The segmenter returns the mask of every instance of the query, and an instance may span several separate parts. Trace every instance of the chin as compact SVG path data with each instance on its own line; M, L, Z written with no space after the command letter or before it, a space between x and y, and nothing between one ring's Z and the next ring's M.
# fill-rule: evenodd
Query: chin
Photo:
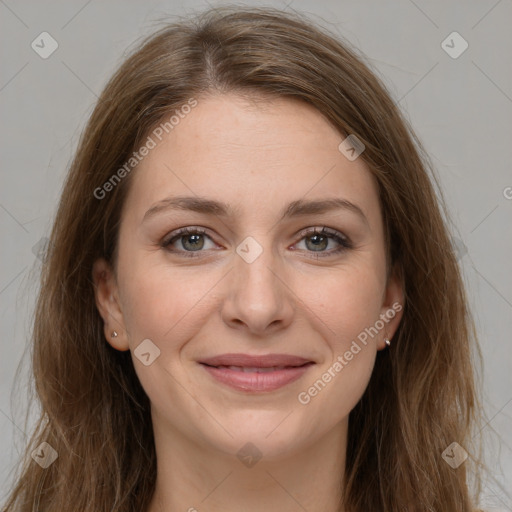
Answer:
M247 411L237 411L231 421L225 417L219 421L233 437L223 432L220 437L216 436L212 440L211 431L204 433L210 443L222 452L239 457L246 455L257 457L263 456L265 461L278 461L304 449L305 446L313 442L315 438L319 437L319 432L317 435L304 425L297 422L297 414L288 408L282 411L255 410Z

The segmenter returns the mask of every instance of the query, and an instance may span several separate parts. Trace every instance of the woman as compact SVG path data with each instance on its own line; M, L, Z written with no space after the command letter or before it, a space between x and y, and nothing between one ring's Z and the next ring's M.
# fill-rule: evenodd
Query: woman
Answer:
M428 172L428 158L381 83L350 47L298 16L270 9L213 9L194 19L164 27L127 59L105 88L87 126L67 179L51 238L51 250L44 267L34 329L34 377L43 412L6 510L188 511L473 511L480 484L468 488L469 465L479 460L469 441L479 410L472 359L473 328L457 263Z

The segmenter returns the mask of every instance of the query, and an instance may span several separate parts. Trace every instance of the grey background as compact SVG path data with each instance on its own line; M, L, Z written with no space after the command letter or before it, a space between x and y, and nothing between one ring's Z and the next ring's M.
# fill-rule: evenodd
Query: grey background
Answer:
M486 460L497 480L510 492L512 485L512 372L510 337L512 326L512 198L511 156L512 140L512 31L512 4L511 0L453 1L398 0L390 1L298 1L290 2L293 9L312 13L312 18L355 44L367 57L413 125L435 164L457 233L459 252L485 361L483 379L485 410L490 423L482 429L486 440ZM23 410L29 353L22 360L30 331L39 264L33 248L49 231L62 183L80 133L105 82L138 39L156 29L158 20L173 14L183 15L209 5L203 1L71 1L65 2L0 0L1 66L0 90L2 167L0 197L1 260L0 283L1 352L0 371L0 503L12 482L11 471L25 442ZM512 510L512 503L495 482L488 482L483 503L488 510ZM30 46L42 31L50 33L60 46L48 59L42 59ZM440 44L455 30L470 44L467 50L455 60L447 54ZM285 1L237 3L285 8ZM18 387L18 394L11 395L17 373L25 379ZM36 411L31 411L27 433Z

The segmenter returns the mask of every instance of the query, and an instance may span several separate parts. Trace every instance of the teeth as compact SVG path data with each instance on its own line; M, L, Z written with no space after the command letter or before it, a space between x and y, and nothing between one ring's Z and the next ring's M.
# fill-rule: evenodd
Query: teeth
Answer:
M281 370L285 368L284 366L274 367L267 367L263 368L255 367L249 367L227 366L220 366L217 368L225 368L236 371L240 371L246 373L263 373L272 372L277 370Z

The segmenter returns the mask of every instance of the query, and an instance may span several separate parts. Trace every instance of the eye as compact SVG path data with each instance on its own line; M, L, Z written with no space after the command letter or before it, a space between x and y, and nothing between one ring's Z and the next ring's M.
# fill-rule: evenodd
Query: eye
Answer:
M200 252L204 249L212 249L216 247L211 238L206 233L204 229L192 227L185 227L187 228L182 228L172 233L167 237L164 240L161 245L171 252L183 252L187 253ZM212 245L208 246L208 241L210 241ZM192 253L186 256L194 256Z
M337 231L326 227L316 228L303 231L299 234L303 237L297 246L303 242L306 249L300 248L300 250L317 253L316 257L331 256L329 255L337 254L352 247L352 245L348 237ZM326 250L330 246L331 244L331 250Z
M350 240L340 232L330 228L324 227L305 230L300 233L301 239L293 248L302 250L308 253L315 253L314 258L331 256L342 252L352 247ZM185 227L170 233L161 243L162 247L173 253L178 253L187 257L197 257L203 250L214 249L218 247L204 229L196 227ZM297 247L302 243L304 243L305 248ZM332 245L331 249L327 250Z

